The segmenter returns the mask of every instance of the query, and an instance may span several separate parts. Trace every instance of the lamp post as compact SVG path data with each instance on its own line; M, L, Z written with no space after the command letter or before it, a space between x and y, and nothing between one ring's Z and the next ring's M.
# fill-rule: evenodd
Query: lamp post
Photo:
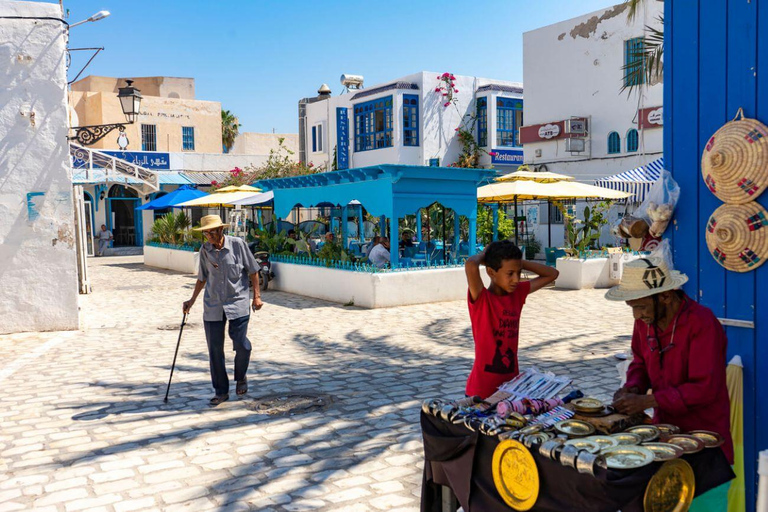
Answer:
M121 132L125 130L125 124L133 124L140 111L140 107L142 98L140 90L132 86L133 80L126 80L126 86L120 88L117 96L120 101L121 108L126 118L126 123L118 123L99 125L93 125L78 127L72 127L76 132L74 136L68 137L69 140L75 140L82 145L86 146L94 144L116 128Z

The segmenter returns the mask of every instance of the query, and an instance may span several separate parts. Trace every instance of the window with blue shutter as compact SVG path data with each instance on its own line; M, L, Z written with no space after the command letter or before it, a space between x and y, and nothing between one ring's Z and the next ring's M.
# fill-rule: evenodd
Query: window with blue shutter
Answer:
M194 131L194 127L182 127L182 151L194 151L195 149Z
M640 85L645 83L645 74L643 69L644 53L644 43L643 38L639 37L624 41L624 83L626 87Z
M478 145L481 147L487 147L488 143L487 138L487 97L477 98L476 110L477 116L477 135Z
M317 126L313 126L312 129L312 152L317 152Z
M393 136L392 95L362 103L357 104L353 106L354 112L355 152L379 149L393 146Z
M403 146L419 146L419 119L418 114L419 110L418 97L417 95L403 95Z
M634 127L627 132L626 141L627 148L626 149L627 152L638 152L639 141L638 132Z
M497 98L497 146L514 147L519 145L519 130L522 125L523 104L521 99Z
M614 132L609 133L608 138L608 154L617 154L621 152L621 142L620 137L618 133L614 131Z

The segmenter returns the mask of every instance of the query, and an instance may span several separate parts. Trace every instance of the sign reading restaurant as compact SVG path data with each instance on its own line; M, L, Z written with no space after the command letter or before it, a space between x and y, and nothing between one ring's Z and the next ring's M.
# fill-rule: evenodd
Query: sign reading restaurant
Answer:
M520 165L524 162L522 149L493 149L491 159L492 157L491 163L499 165Z

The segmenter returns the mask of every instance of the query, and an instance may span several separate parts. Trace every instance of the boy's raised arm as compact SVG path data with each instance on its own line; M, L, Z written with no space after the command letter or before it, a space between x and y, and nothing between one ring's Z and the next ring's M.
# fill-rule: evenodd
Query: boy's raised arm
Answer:
M472 302L476 301L485 287L480 274L480 266L483 264L485 255L482 253L473 256L468 259L465 264L465 270Z
M554 268L541 264L530 261L524 260L522 266L523 270L533 272L539 276L530 281L531 285L530 294L555 281L559 275L559 271Z

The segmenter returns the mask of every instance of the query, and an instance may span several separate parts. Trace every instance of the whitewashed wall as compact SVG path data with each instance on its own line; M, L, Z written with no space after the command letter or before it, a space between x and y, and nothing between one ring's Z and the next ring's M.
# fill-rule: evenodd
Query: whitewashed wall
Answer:
M0 262L0 281L0 333L78 329L78 290L72 186L68 173L69 163L67 140L66 53L67 29L58 4L0 0L0 102ZM2 19L11 16L29 19Z

